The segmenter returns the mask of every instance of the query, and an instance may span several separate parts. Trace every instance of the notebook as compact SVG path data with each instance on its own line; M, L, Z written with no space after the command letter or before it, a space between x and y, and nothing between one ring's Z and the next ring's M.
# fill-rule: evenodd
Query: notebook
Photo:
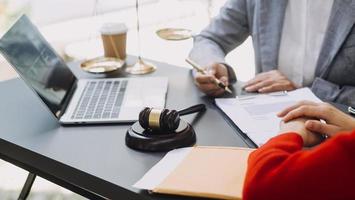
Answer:
M254 149L230 147L214 147L198 146L196 147L184 148L171 151L142 177L133 187L149 190L155 193L179 195L187 196L226 199L242 199L242 193L245 175L246 173L248 156Z

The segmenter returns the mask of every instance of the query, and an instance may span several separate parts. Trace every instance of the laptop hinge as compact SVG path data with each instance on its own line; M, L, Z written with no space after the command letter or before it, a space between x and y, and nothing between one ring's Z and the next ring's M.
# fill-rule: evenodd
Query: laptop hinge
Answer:
M63 101L63 103L60 111L57 112L56 115L58 118L59 120L65 112L70 102L71 98L73 95L77 87L78 79L75 79L75 80L71 88L67 94L66 95Z

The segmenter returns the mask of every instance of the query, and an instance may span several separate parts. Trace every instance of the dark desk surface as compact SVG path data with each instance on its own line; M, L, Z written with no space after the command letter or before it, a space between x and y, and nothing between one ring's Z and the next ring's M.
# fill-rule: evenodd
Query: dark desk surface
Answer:
M68 127L61 126L48 110L24 83L18 79L0 83L0 90L1 94L0 103L0 158L38 175L46 179L91 199L142 199L146 198L159 199L181 199L183 198L163 195L151 195L146 192L135 189L131 186L138 180L156 163L163 157L165 153L146 153L132 150L125 146L125 134L129 125L74 126ZM246 143L234 127L223 118L220 111L211 103L211 99L207 98L193 85L189 69L171 66L163 63L156 63L159 68L156 72L146 76L169 76L169 85L166 105L168 108L181 109L199 103L206 103L208 109L198 120L194 120L195 115L183 117L188 121L193 123L197 136L197 145L234 146L247 147ZM73 64L71 68L78 77L102 78L106 76L88 74L79 70L77 65ZM111 74L112 77L117 77L117 74Z

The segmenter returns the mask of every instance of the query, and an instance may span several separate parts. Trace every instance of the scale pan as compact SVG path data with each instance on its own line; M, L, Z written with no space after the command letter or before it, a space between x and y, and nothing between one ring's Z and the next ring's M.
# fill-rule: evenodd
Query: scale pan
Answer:
M188 29L178 28L163 28L165 29L161 29L157 31L156 30L156 34L161 38L167 40L174 40L176 41L181 40L185 40L191 38L192 38L192 31Z
M82 64L81 62L81 69L87 72L92 73L107 73L112 72L117 70L121 70L125 63L126 62L118 58L108 57L99 57L97 58L91 59L83 62Z

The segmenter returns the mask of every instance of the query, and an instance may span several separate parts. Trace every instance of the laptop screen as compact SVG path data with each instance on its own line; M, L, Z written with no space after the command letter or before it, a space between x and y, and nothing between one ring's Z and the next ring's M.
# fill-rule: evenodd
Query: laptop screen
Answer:
M18 73L30 87L32 87L57 118L59 111L64 107L64 100L76 79L74 75L70 70L65 63L56 53L51 47L38 30L24 14L0 40L0 51L10 64L15 68Z

